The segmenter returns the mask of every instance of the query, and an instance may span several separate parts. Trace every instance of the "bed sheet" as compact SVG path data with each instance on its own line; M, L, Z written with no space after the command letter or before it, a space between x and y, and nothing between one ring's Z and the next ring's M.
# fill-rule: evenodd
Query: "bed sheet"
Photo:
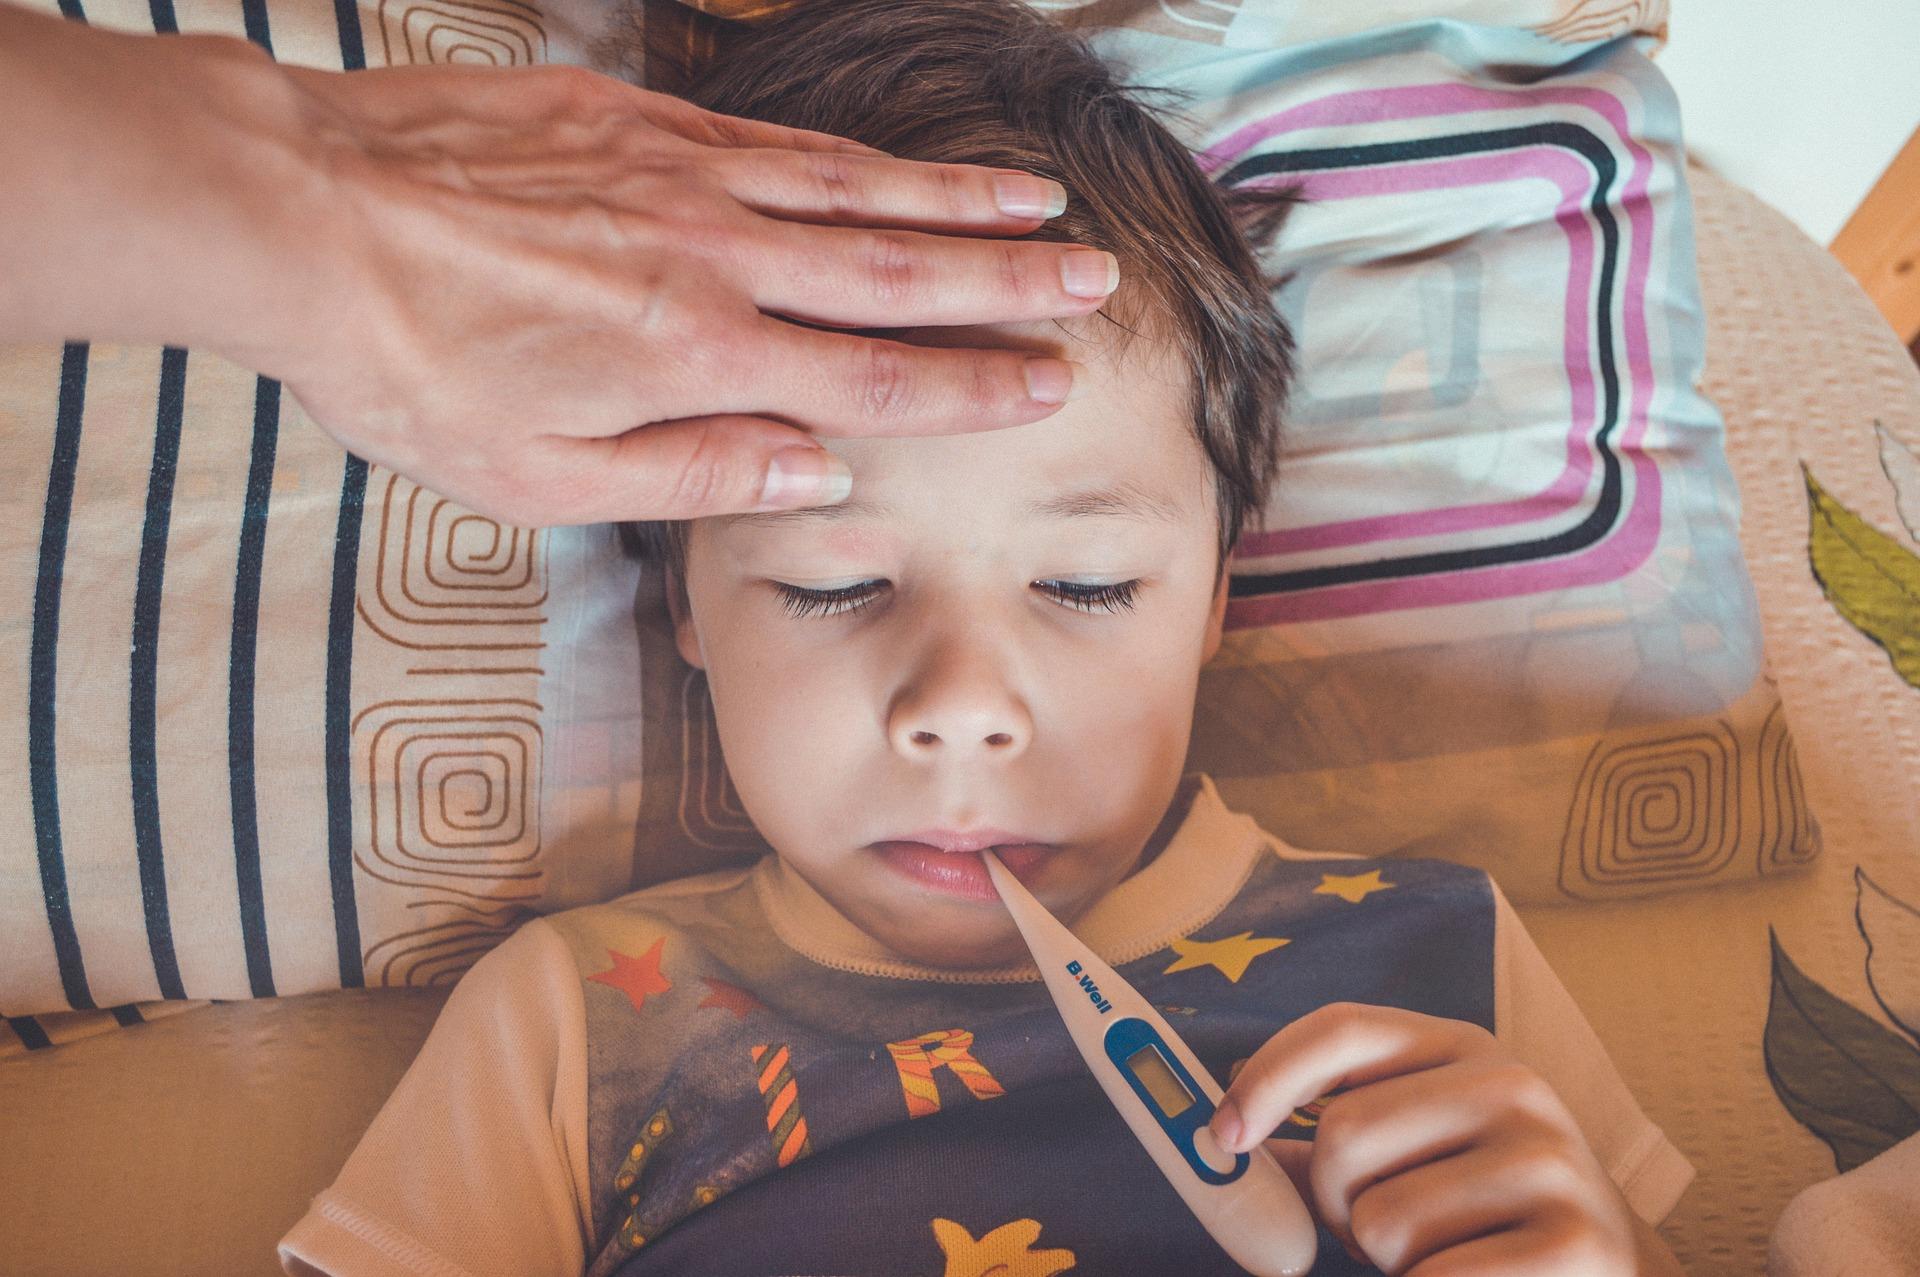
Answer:
M1920 1122L1920 769L1920 557L1920 374L1858 287L1781 216L1741 189L1695 168L1699 251L1709 327L1706 387L1727 418L1729 457L1743 493L1742 542L1756 585L1768 654L1797 740L1807 799L1822 826L1826 855L1804 876L1646 902L1519 912L1593 1024L1642 1104L1700 1172L1664 1229L1692 1275L1760 1273L1772 1224L1791 1197Z
M1771 1225L1789 1198L1920 1115L1920 915L1920 695L1911 678L1920 622L1920 559L1912 560L1920 514L1920 375L1840 267L1755 198L1704 171L1693 172L1709 329L1707 388L1728 418L1730 457L1744 496L1743 542L1754 574L1772 664L1797 733L1807 797L1824 828L1828 852L1811 873L1634 902L1521 910L1529 928L1595 1026L1641 1103L1695 1164L1700 1174L1662 1230L1694 1277L1742 1277L1762 1271ZM271 1245L333 1174L424 1038L443 995L440 991L354 991L222 1005L0 1062L8 1141L0 1157L0 1226L6 1271L19 1277L60 1277L136 1268L149 1274L275 1274ZM1809 474L1828 496L1811 520ZM1836 603L1813 570L1814 543Z

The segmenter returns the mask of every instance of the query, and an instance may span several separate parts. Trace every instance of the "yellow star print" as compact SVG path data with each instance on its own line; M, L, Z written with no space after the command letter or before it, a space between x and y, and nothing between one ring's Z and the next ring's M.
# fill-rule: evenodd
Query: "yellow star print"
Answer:
M932 1220L933 1232L947 1259L944 1277L1048 1277L1075 1266L1077 1260L1072 1251L1065 1249L1032 1250L1042 1227L1036 1220L1023 1219L1006 1223L975 1240L965 1226L942 1217Z
M1211 965L1217 967L1230 981L1238 983L1254 958L1290 943L1286 938L1255 938L1250 931L1226 939L1211 941L1175 939L1170 944L1181 956L1165 970L1165 974Z
M1352 903L1359 903L1371 893L1392 888L1397 884L1382 882L1380 878L1381 871L1377 869L1361 875L1349 876L1322 874L1322 882L1314 890L1314 894L1327 894L1336 895Z

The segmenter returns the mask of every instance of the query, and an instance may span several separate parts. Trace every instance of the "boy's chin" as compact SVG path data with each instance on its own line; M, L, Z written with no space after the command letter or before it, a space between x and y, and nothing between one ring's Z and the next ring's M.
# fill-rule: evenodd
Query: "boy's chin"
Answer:
M897 956L924 966L960 969L987 969L1020 965L1031 961L1029 951L1009 919L985 934L974 932L962 935L945 935L922 932L883 941Z

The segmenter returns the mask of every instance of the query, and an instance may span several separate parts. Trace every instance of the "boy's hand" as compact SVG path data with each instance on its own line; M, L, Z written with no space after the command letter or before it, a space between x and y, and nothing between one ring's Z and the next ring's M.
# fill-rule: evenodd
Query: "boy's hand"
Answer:
M1496 1277L1501 1274L1553 1274L1557 1277L1676 1274L1682 1271L1659 1237L1635 1215L1589 1147L1576 1122L1552 1087L1479 1026L1399 1009L1341 1002L1319 1008L1280 1030L1236 1071L1211 1126L1223 1148L1244 1151L1276 1129L1295 1108L1330 1093L1311 1142L1277 1138L1267 1143L1312 1210L1355 1256L1396 1277Z

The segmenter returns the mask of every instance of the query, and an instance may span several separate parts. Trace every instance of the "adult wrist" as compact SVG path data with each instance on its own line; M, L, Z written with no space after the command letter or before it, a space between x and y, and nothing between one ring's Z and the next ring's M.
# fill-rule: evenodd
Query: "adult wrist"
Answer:
M313 207L322 181L304 140L297 94L287 77L263 52L238 38L202 35L150 37L86 27L0 4L0 107L6 111L0 154L15 178L0 197L0 220L8 231L0 259L0 340L162 343L221 351L258 351L292 339L295 282L302 273L296 211Z

